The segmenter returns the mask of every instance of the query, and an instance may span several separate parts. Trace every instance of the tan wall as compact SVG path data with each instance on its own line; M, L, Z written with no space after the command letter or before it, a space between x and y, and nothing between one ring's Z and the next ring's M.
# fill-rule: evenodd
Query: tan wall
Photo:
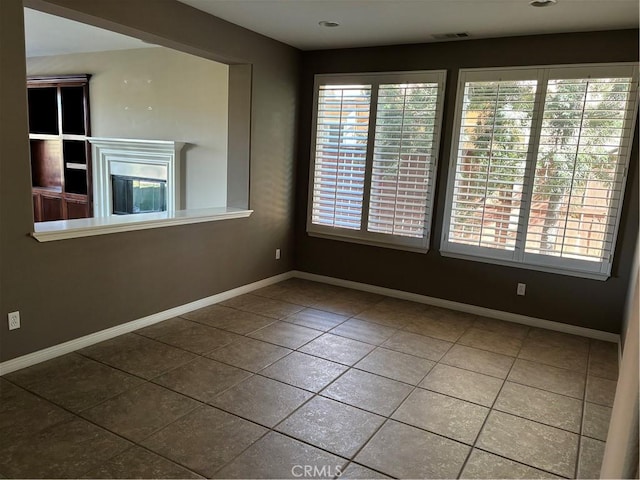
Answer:
M9 332L6 321L0 322L0 361L9 359L177 306L293 269L294 148L296 141L299 53L294 49L208 15L173 0L74 0L26 1L27 6L85 21L151 42L220 61L252 64L251 146L250 207L255 210L250 218L123 233L44 243L40 243L29 237L32 225L25 77L26 71L23 30L23 5L21 0L0 0L0 187L0 318L15 310L21 310L22 328ZM274 260L274 248L282 248L282 260Z
M226 205L227 145L228 66L223 64L164 48L144 48L138 49L27 58L27 75L91 74L90 87L90 107L92 135L99 137L181 141L187 143L183 151L183 195L182 208L200 208Z

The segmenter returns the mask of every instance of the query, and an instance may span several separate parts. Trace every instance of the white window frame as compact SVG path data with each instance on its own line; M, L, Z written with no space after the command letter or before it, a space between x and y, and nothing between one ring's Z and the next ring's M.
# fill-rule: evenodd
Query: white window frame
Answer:
M447 186L445 209L440 252L444 256L592 279L605 280L610 277L622 210L632 143L638 109L638 63L608 63L595 64L538 66L473 69L460 69L459 72ZM608 257L599 262L530 253L525 252L525 245L538 150L544 105L548 80L579 78L603 78L632 77L630 108L627 112L623 129L630 134L623 136L620 147L620 161L616 176L622 187L611 206L617 210L614 226L606 231L605 236L611 239ZM465 87L465 82L496 81L501 80L538 80L536 92L529 146L527 156L521 204L518 220L518 230L515 248L511 251L462 244L448 241L453 200Z
M427 253L430 243L431 225L433 218L433 207L443 115L443 110L447 70L432 70L426 71L344 74L315 74L313 106L312 139L311 143L307 217L307 232L310 236L423 253ZM438 94L433 137L431 173L427 185L428 199L424 222L424 230L422 238L367 231L368 225L372 167L373 169L374 137L376 123L375 119L377 96L372 93L380 84L413 83L423 82L438 83ZM317 129L319 88L323 85L343 85L345 84L362 84L371 85L372 91L369 121L363 199L360 230L355 230L316 224L312 222L315 168L316 139Z

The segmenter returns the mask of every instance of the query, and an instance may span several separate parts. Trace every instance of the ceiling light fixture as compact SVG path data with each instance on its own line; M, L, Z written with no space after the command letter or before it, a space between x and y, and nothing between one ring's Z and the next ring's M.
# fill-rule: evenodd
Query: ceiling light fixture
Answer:
M546 7L554 5L557 3L557 0L530 0L529 4L534 7Z
M327 21L326 20L318 22L319 25L323 27L332 28L340 26L341 25L337 22L331 21Z

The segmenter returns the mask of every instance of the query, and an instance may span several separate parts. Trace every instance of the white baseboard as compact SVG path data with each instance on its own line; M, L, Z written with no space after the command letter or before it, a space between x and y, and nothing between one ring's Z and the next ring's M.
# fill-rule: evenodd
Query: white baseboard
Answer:
M387 296L450 309L467 313L484 316L525 325L572 334L605 341L614 342L619 344L620 336L612 333L522 315L477 306L393 289L331 277L298 271L294 271L293 276L298 278L335 285Z
M183 305L135 320L19 357L0 363L0 376L4 375L115 337L186 313L197 309L206 307L254 290L268 286L293 277L335 285L450 309L536 327L607 341L620 343L620 336L612 333L501 311L383 287L298 271L290 271L214 295Z
M290 271L220 293L195 301L110 328L19 357L0 363L0 376L19 370L92 345L141 328L184 314L188 312L215 304L239 295L253 291L293 277L294 272Z

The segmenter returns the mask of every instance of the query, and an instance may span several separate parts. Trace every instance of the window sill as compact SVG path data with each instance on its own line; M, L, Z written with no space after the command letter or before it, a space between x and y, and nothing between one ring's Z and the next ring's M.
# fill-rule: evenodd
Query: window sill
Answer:
M249 217L254 211L223 207L201 209L183 210L170 213L166 212L119 216L42 222L34 224L34 231L31 235L40 242L44 242L124 232L199 223Z
M471 261L522 269L539 271L549 273L602 281L606 281L610 276L609 274L591 271L576 270L565 268L527 263L518 262L500 259L479 256L448 251L440 250L441 256Z
M327 233L309 230L306 232L311 237L313 237L349 243L353 243L378 247L424 254L428 252L428 245L424 245L424 239L419 239L419 241L412 245L411 244L401 243L401 241L379 241L369 238L360 238L355 235L351 235L335 233Z

